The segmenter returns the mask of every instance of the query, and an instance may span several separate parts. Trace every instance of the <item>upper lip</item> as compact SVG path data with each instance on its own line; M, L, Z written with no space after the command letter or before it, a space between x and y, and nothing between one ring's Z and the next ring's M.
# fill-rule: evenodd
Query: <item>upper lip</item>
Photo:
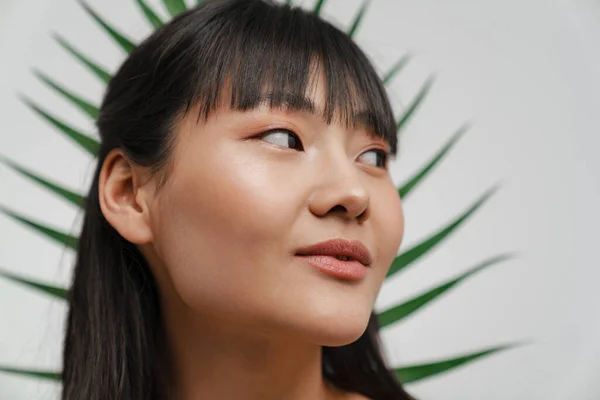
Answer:
M372 257L367 247L363 243L358 240L332 239L302 248L297 251L296 255L315 255L338 256L344 256L349 257L361 263L366 266L370 266L372 262Z

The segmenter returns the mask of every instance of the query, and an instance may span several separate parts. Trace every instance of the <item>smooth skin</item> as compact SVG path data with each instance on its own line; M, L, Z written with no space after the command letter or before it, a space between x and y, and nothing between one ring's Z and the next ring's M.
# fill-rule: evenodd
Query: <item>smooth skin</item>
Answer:
M364 128L348 129L334 122L328 126L319 114L263 107L243 112L222 107L205 122L196 120L196 110L183 117L175 133L171 173L166 185L158 191L155 179L148 179L148 170L132 163L118 148L112 151L103 163L99 188L101 211L112 226L127 240L139 246L158 282L169 343L176 370L178 400L213 399L267 400L366 400L365 396L336 390L323 379L321 346L342 346L353 342L363 335L380 288L401 244L404 231L404 218L401 201L387 169L380 166L379 150L388 150L387 142L370 136ZM294 255L298 248L334 238L363 241L373 256L373 263L362 281L341 280L321 272ZM319 108L324 106L323 77L306 92Z

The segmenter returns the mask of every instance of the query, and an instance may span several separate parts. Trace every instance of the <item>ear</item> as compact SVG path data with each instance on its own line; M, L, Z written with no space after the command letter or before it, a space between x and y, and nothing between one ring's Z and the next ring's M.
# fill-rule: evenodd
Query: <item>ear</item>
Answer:
M149 202L151 193L151 184L141 186L142 180L140 171L125 155L121 149L113 149L107 156L103 163L99 178L99 198L101 211L106 219L120 234L123 238L135 244L146 244L153 240L150 220L150 213Z

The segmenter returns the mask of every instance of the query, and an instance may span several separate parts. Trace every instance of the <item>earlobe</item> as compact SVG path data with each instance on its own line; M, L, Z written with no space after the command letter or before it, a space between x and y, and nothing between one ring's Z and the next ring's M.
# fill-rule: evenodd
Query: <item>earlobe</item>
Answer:
M106 219L127 241L137 244L145 244L152 241L152 236L147 199L141 192L144 188L140 186L140 178L136 176L133 164L123 153L121 149L114 149L108 154L103 163L99 178L98 192L101 211Z

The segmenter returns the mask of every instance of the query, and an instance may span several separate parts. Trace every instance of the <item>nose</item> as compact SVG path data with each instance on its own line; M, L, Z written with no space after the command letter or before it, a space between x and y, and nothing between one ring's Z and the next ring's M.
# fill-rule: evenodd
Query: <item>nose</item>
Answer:
M336 159L331 159L321 170L315 178L316 182L315 187L309 198L309 209L315 215L322 218L330 215L340 217L347 220L357 220L360 224L369 218L370 210L369 204L370 198L367 188L361 180L360 172L356 167L353 162L347 159L347 155L345 154Z

